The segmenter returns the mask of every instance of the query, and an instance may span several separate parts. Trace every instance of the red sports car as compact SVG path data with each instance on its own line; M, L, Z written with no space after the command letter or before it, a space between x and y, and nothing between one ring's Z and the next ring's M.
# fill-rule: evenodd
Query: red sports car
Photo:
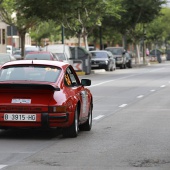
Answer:
M0 94L1 98L0 107L0 129L17 128L62 128L62 133L64 137L77 137L79 130L83 130L90 131L92 126L92 117L93 101L93 97L89 89L84 86L91 86L91 80L87 79L81 79L81 82L77 75L72 66L66 63L61 62L57 61L43 60L16 60L18 61L9 62L3 65L0 71Z

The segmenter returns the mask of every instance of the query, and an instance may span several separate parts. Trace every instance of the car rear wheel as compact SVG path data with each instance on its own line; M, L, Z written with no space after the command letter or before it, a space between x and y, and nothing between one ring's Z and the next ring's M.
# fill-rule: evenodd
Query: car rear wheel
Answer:
M91 104L89 109L88 118L88 119L84 124L80 125L80 130L83 131L90 131L92 127L92 104Z
M112 65L110 69L110 71L113 71L114 70L114 66Z
M129 61L127 66L129 67L127 68L132 68L132 64L131 60Z
M78 108L77 106L75 111L73 124L69 127L67 128L63 128L63 133L62 131L63 137L73 137L71 138L77 137L79 130L79 117L78 112Z

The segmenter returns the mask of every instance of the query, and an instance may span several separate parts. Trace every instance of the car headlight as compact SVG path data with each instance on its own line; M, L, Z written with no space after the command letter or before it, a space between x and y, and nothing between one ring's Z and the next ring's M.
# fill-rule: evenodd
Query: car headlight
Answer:
M106 60L105 63L108 64L108 60Z

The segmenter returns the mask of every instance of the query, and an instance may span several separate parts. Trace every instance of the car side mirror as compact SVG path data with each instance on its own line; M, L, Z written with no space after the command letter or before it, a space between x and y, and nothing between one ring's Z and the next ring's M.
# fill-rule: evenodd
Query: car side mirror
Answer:
M81 84L84 86L90 86L91 84L91 80L89 79L81 79Z

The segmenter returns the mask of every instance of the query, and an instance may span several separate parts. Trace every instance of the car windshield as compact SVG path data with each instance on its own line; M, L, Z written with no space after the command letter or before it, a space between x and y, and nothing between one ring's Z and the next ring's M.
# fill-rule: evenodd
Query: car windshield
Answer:
M108 58L107 53L105 52L92 52L92 58Z
M27 54L25 57L26 60L34 60L32 59L36 60L34 59L45 60L51 60L50 54L43 54L39 53L41 54Z
M15 66L6 67L1 69L0 74L0 81L9 81L11 80L16 81L20 80L27 81L38 81L42 82L43 81L52 82L56 82L59 75L61 71L61 69L57 67L52 66L32 65L17 66L13 65Z
M9 55L7 54L3 54L1 55L0 56L0 65L1 65L7 62L11 61L11 59Z
M122 49L118 48L107 48L109 49L105 49L107 50L111 52L112 52L113 55L122 55L123 52Z

